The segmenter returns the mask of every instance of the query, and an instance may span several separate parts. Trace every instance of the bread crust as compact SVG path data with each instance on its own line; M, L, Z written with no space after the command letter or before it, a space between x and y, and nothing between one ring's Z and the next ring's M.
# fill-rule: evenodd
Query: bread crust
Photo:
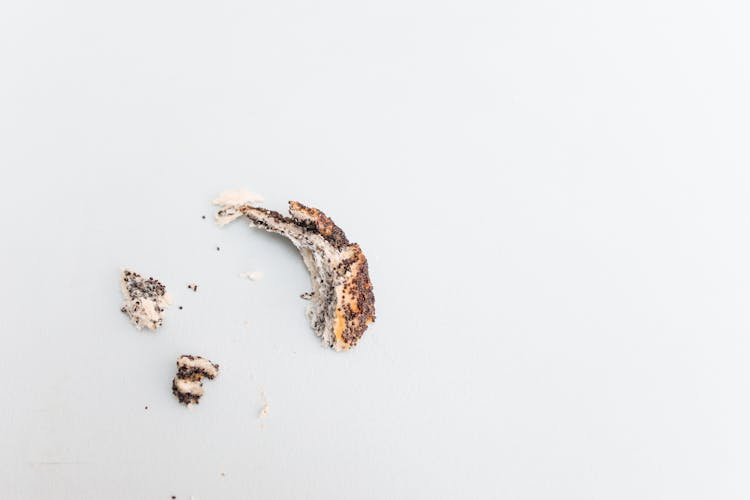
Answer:
M308 316L314 330L328 345L336 350L346 350L356 345L370 324L375 321L375 300L366 257L358 244L350 242L341 228L319 209L307 206L297 201L289 201L289 217L275 211L247 204L222 208L217 215L217 221L224 224L242 214L251 221L251 225L286 236L298 247L310 272L313 283L312 303L308 310Z

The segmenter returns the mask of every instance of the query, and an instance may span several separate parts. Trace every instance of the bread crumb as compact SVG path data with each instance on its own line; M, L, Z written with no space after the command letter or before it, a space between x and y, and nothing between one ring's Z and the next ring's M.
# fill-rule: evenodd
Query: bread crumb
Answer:
M173 301L161 282L151 277L145 279L139 274L124 268L121 272L120 284L125 301L120 311L127 315L138 330L145 326L151 330L155 330L163 324L164 311Z
M313 296L313 293L311 292L306 292L302 294L301 293L300 298L307 300L311 300Z
M187 286L187 288L193 290L191 291L197 292L198 285L194 283L189 283Z
M258 419L261 420L261 428L264 424L263 419L269 414L270 408L265 392L265 390L261 387L261 394L260 394L263 405L258 415Z
M267 416L270 409L269 405L266 403L261 410L259 414L259 418L263 418Z
M257 271L254 271L250 272L244 272L239 274L240 277L248 279L252 281L258 281L262 279L263 279L264 275L262 272Z
M219 196L213 200L213 205L226 206L238 206L246 204L253 204L262 203L264 200L263 196L245 189L234 189L232 190L224 190Z
M241 216L241 212L237 208L243 205L256 205L264 201L263 197L255 193L242 189L228 190L221 193L218 197L213 200L213 204L220 206L221 208L215 216L215 220L218 226L223 226Z
M189 406L193 404L198 404L200 399L204 392L202 381L204 377L212 380L218 375L219 365L199 356L187 355L183 355L177 361L178 372L173 380L172 389L174 395L177 396L180 402Z

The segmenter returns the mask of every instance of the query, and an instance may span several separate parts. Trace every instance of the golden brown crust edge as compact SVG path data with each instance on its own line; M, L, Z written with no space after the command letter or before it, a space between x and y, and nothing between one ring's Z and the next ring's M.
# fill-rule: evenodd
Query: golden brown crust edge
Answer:
M358 244L351 244L348 249L352 256L344 260L345 265L351 265L348 279L341 285L337 289L336 319L334 328L335 342L334 348L338 350L345 350L356 345L368 326L375 321L375 315L374 296L370 279L367 260Z
M301 222L317 232L338 249L350 244L343 230L336 225L330 218L317 208L308 207L296 201L289 201L289 211L295 221Z
M295 220L304 223L311 229L316 231L345 255L341 263L344 267L343 271L347 276L347 280L336 288L337 299L334 326L335 343L333 347L337 350L346 350L356 345L369 325L375 321L374 295L370 278L367 260L359 245L355 243L349 243L343 230L319 209L306 206L296 201L289 201L289 212Z

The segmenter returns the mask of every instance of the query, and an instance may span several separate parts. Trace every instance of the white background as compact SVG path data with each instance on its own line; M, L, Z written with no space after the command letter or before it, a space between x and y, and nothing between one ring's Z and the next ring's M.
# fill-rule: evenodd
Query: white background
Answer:
M627 2L255 1L31 1L4 1L0 7L0 277L3 386L0 407L0 496L4 499L295 499L546 499L747 499L750 495L750 152L750 39L745 2L631 1ZM290 198L321 207L362 246L370 260L379 317L355 350L341 354L322 348L307 324L300 294L310 286L303 264L289 242L239 224L220 230L210 221L212 196L229 187L246 187L266 195L268 207L282 210ZM125 265L165 281L183 310L169 309L165 327L155 334L136 331L119 311L118 269ZM170 393L175 360L181 353L203 354L223 367L198 407L186 410ZM239 279L238 272L263 270L260 283ZM265 392L271 410L259 420Z

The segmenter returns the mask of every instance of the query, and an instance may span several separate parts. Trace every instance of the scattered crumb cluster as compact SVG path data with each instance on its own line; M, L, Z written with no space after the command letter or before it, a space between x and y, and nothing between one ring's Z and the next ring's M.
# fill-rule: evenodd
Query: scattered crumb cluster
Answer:
M178 372L173 380L172 389L173 393L177 396L180 402L187 405L198 404L200 399L204 392L202 381L204 377L212 380L218 375L219 365L199 356L188 355L184 355L177 359Z
M163 324L163 314L167 306L171 304L171 299L164 284L152 277L145 279L139 274L128 269L123 269L121 273L121 287L125 300L121 311L127 314L132 322L139 330L144 326L154 331ZM199 356L183 355L177 361L178 370L172 384L173 393L177 396L180 402L187 405L198 404L200 399L204 392L202 378L214 379L218 375L219 365ZM197 293L198 284L191 283L186 286L193 291ZM148 405L143 408L148 411Z
M163 324L163 313L172 301L163 284L152 277L145 279L139 274L124 268L121 273L121 288L125 301L121 309L122 312L128 315L132 323L140 330L145 326L151 330L155 330Z
M144 278L139 274L128 269L122 269L120 282L124 300L121 310L139 330L145 327L151 330L155 330L163 325L165 309L173 302L164 284L152 277ZM179 401L187 406L198 404L204 394L203 379L214 380L219 374L219 365L203 357L194 355L182 355L176 360L177 372L172 382L172 391ZM213 202L222 207L216 217L217 223L221 226L241 216L240 207L251 207L264 200L261 196L246 190L230 190L223 193ZM257 415L263 427L263 420L268 416L270 408L264 392L261 388L261 407ZM238 274L242 278L257 282L265 277L261 271L249 271ZM197 292L198 285L193 282L187 284L187 289ZM300 296L305 299L314 298L314 292L308 292ZM149 406L145 405L143 410L149 410ZM247 320L244 326L249 327ZM200 217L205 220L206 215ZM221 248L216 246L217 252ZM221 472L222 478L226 474ZM184 309L180 304L179 309Z

